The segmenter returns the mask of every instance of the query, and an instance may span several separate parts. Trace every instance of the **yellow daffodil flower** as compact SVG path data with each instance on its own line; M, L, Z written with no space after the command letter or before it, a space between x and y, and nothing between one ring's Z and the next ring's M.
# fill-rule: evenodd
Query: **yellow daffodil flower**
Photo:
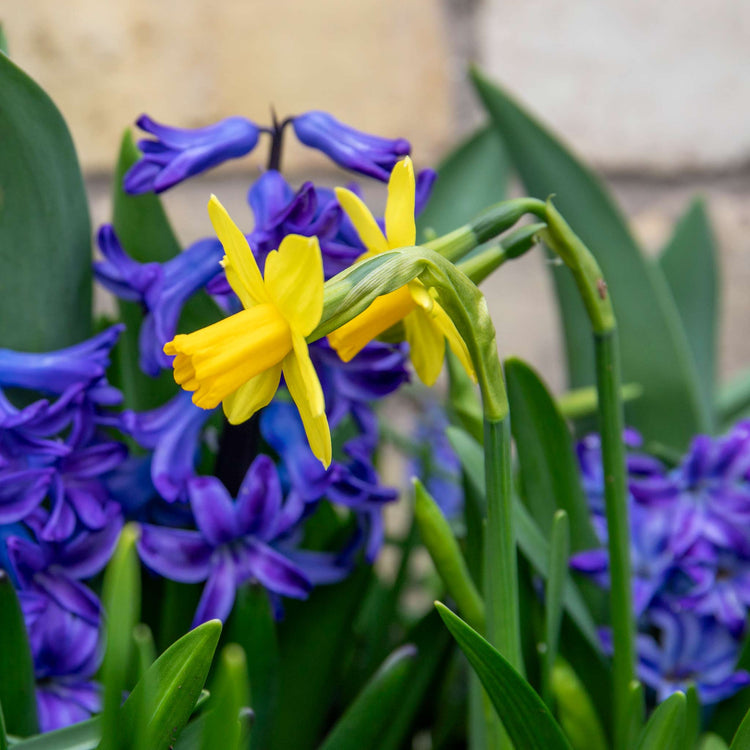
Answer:
M246 239L217 198L212 196L208 205L209 216L226 254L222 262L229 282L245 309L219 322L189 334L180 334L164 346L165 354L174 355L174 378L185 390L194 391L192 401L201 408L210 409L221 403L230 423L237 424L245 421L272 400L283 373L287 387L299 410L312 451L326 467L331 463L331 441L321 386L310 358L305 338L319 324L323 307L324 283L322 259L317 238L288 234L277 249L268 254L263 278Z
M433 385L441 371L445 353L445 339L471 376L475 378L470 356L464 342L451 319L435 299L434 290L429 290L419 281L415 280L395 291L377 298L365 311L327 336L330 343L344 361L349 361L370 341L398 322L403 321L406 338L409 344L411 360L420 379L428 386ZM385 236L370 211L358 196L346 189L336 188L337 199L349 217L367 250L359 260L390 250L416 245L415 207L415 177L411 159L407 157L394 166L389 182L385 218Z

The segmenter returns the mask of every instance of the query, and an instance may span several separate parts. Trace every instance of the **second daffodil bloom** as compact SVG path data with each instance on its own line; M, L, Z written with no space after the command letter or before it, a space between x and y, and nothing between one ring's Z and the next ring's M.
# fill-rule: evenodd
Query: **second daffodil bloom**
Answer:
M267 256L263 278L246 239L217 198L212 196L208 205L209 216L226 253L222 262L229 282L245 309L221 321L192 333L178 335L164 346L165 354L174 355L174 378L185 390L193 391L193 402L201 408L210 409L221 403L230 423L237 424L245 421L272 400L283 373L287 387L299 410L312 451L325 466L331 463L331 441L321 385L311 361L305 337L316 327L322 315L324 288L322 258L317 238L289 235Z
M370 341L398 322L403 321L406 339L409 343L411 360L420 379L429 387L435 383L443 365L446 340L469 374L475 378L470 356L465 344L451 319L435 298L434 290L428 290L420 281L416 280L393 292L379 297L362 313L329 335L329 342L344 361L349 361ZM407 157L395 165L390 177L385 215L385 236L369 210L359 197L349 190L337 187L336 194L340 204L349 217L367 250L359 260L393 249L412 246L416 244L415 205L415 177L411 159Z

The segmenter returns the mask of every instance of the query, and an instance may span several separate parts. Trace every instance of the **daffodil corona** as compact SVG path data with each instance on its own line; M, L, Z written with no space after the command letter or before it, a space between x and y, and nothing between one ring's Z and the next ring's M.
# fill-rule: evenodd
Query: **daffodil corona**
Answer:
M420 281L416 280L395 291L377 298L365 311L329 335L329 342L344 361L349 361L370 341L398 322L403 321L406 338L409 344L411 360L420 379L427 385L434 384L442 368L445 352L445 339L471 376L475 377L469 353L453 322L437 301L433 290L428 290ZM413 246L416 241L416 229L414 216L415 196L415 177L411 159L407 157L394 166L389 182L384 234L369 210L357 195L343 188L335 189L338 201L349 217L367 250L360 260L397 248Z
M165 353L174 356L174 379L186 390L193 391L193 402L201 408L210 409L221 403L228 420L234 424L242 423L271 401L278 387L282 373L289 391L299 410L312 451L327 467L331 460L331 438L324 407L323 392L310 358L305 337L313 331L322 316L324 286L322 260L317 237L285 236L278 249L268 254L263 278L246 239L217 198L212 196L208 205L209 216L226 253L222 262L229 282L245 309L219 322L189 334L178 335L164 346Z

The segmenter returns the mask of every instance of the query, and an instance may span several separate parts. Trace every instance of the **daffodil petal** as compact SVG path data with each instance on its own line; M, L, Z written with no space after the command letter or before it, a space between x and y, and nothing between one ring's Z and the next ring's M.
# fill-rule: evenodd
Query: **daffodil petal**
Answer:
M410 357L417 374L424 384L428 386L434 385L441 371L445 354L445 338L442 331L435 324L429 313L425 312L422 308L418 307L404 319L406 338L410 347Z
M291 395L298 408L312 453L327 467L331 464L332 452L330 431L324 407L323 392L317 375L310 359L306 343L301 336L293 334L294 349L285 358L282 364L285 381Z
M317 237L306 237L298 235L287 235L281 242L279 249L268 254L265 265L265 284L268 292L279 310L293 329L305 336L311 333L320 320L323 308L324 282L322 257Z
M343 188L336 188L335 191L338 202L348 216L363 243L372 254L377 254L389 250L389 244L370 211L361 199L355 193Z
M416 240L415 209L415 177L411 159L407 157L395 165L390 177L388 187L388 195L385 213L386 234L388 245L392 249L414 245Z
M415 309L415 304L408 286L404 286L393 292L376 298L367 309L328 335L328 340L330 344L344 362L348 362L371 341L389 328L402 320Z
M226 255L223 263L229 283L246 308L271 301L254 256L245 236L233 221L226 210L213 194L208 202L208 213L218 238L222 243Z
M223 404L224 413L231 424L239 424L249 419L252 415L265 406L272 400L279 386L282 368L281 362L256 376L241 386L233 393L224 399Z
M449 346L473 381L477 383L477 378L469 351L464 341L451 318L439 304L435 302L432 308L431 314L436 325L440 329L447 340Z

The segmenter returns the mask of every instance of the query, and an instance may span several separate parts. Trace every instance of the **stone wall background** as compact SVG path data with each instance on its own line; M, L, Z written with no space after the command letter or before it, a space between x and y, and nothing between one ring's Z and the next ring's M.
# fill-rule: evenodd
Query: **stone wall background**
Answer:
M115 0L108 2L89 0L6 0L0 8L12 55L52 96L69 122L87 178L97 222L108 219L110 172L123 128L143 111L172 125L195 126L235 113L265 122L271 105L282 115L321 107L350 124L385 135L409 137L419 164L433 163L482 118L464 75L467 62L476 62L509 89L598 169L613 190L645 246L657 251L694 193L705 195L721 249L724 294L721 372L726 377L750 364L750 338L746 334L750 301L750 79L750 3L734 0L663 0L658 4L645 0L528 0L523 4L491 0L319 0L230 0L218 6L208 0ZM563 386L555 315L540 253L504 271L487 289L502 352L528 358L557 387ZM211 232L203 208L208 192L216 192L241 217L247 184L261 163L260 156L238 168L225 167L169 193L167 203L180 237L186 242ZM313 175L331 183L342 179L311 153L291 148L284 161L292 182ZM377 186L371 191L374 206L385 197Z

